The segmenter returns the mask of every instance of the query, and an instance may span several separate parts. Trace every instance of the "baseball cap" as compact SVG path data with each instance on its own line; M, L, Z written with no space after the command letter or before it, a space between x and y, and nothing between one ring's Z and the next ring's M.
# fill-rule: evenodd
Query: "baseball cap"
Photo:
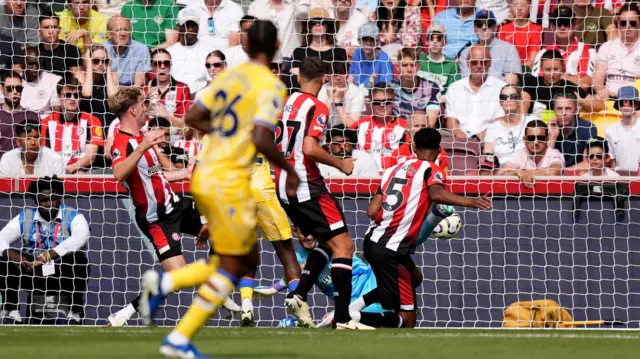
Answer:
M328 10L324 8L313 8L309 11L308 15L308 19L330 19L331 17Z
M477 10L475 17L476 20L492 20L495 22L496 22L496 18L493 12L489 10L485 10L483 9L478 11Z
M552 14L552 23L557 26L562 25L566 25L571 26L573 17L573 12L571 8L567 6L561 6L554 10Z
M199 15L195 9L191 7L187 7L181 10L180 10L177 17L177 21L180 26L185 25L187 21L192 21L199 25L200 16Z
M437 24L431 24L428 29L427 31L427 35L428 39L433 33L438 33L444 35L442 36L446 36L446 30L444 26L445 25Z
M372 38L378 40L379 36L379 32L378 28L375 24L371 23L366 23L360 27L358 35L359 39L366 38Z
M637 89L635 87L631 86L624 86L619 89L617 99L614 103L614 108L619 111L619 102L622 101L626 100L627 101L631 101L640 102L639 93Z

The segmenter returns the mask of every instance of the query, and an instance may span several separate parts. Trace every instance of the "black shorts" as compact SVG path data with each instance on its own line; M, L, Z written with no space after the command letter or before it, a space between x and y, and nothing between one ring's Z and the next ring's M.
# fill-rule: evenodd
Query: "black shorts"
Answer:
M148 223L146 218L136 218L136 222L141 230L151 241L154 247L157 256L160 262L173 257L182 255L181 244L181 233L186 233L197 237L202 225L200 216L195 207L193 200L189 198L182 198L174 210L169 214L152 223Z
M312 235L317 239L329 240L348 231L344 215L340 205L329 193L324 193L319 196L298 204L287 204L281 203L284 210L295 226L299 228L305 236Z
M415 267L410 255L400 254L372 241L365 239L363 247L365 258L370 264L376 278L378 291L381 305L384 309L397 312L401 311L412 312L416 310L416 296L411 274Z

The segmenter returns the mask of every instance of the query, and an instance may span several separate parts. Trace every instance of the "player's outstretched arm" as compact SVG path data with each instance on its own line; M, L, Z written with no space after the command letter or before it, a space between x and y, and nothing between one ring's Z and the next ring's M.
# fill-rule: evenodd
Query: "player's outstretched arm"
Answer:
M300 181L292 165L285 160L283 156L278 150L275 144L275 138L274 129L256 122L253 133L253 141L258 151L262 154L272 163L287 172L286 189L288 195L294 196L299 185Z
M460 196L451 192L447 191L443 185L433 185L429 187L429 195L434 202L444 204L483 209L490 209L492 206L491 200L485 195L475 198Z
M186 125L197 129L205 133L209 133L211 129L211 125L209 116L210 112L205 105L199 101L190 107L184 119Z
M115 165L113 174L116 180L121 182L127 179L136 168L138 163L148 149L163 141L164 133L158 129L154 129L145 135L144 139L132 153L126 156L126 158Z
M349 176L353 171L355 158L350 158L340 159L332 155L319 145L318 141L316 138L309 136L305 136L303 142L303 154L316 162L336 168Z

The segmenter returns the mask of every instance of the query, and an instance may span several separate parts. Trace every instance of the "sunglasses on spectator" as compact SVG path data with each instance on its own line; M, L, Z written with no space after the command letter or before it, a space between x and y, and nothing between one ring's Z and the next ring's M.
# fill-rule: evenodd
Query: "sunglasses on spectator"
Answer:
M394 101L390 99L386 99L388 100L372 100L371 103L374 106L384 106L388 105L393 104Z
M9 93L10 92L15 92L22 93L23 91L23 86L19 86L19 85L17 86L8 86L4 87L5 92Z
M520 98L520 97L517 93L514 93L510 94L501 94L500 93L499 98L501 101L514 100L519 100Z
M211 63L206 63L206 65L205 65L207 69L211 69L211 67L217 68L215 69L222 68L224 66L224 62L213 62Z
M107 58L96 58L92 59L92 65L97 65L101 63L104 63L105 65L109 64L109 59Z
M543 142L547 140L547 136L545 135L529 135L525 137L528 142L533 142L538 141Z
M592 153L590 154L589 155L589 159L596 159L596 158L601 160L604 159L605 155L604 153Z
M163 67L161 66L167 67L171 67L171 61L169 60L164 60L160 61L152 61L152 65L155 67Z
M432 41L437 41L439 42L443 41L443 35L435 34L431 35L431 36L429 40Z
M78 92L67 92L62 94L64 98L69 99L79 99L79 97L80 97Z
M324 20L320 19L311 19L309 20L308 21L308 26L311 28L317 25L322 25L324 24Z
M489 66L490 64L490 60L470 60L470 65L473 66L481 65L485 66Z
M638 26L638 21L634 21L620 20L619 23L619 27L623 27L621 28L627 27L627 25L634 28Z
M475 20L474 22L474 26L477 28L481 28L485 25L489 28L495 26L496 26L496 22L492 20Z

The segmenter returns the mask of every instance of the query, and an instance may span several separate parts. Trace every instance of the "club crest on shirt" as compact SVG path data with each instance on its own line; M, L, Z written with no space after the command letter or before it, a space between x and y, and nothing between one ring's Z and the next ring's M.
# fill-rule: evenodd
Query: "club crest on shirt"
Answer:
M159 25L161 25L163 21L164 20L162 16L158 15L159 16L154 17L154 22Z
M388 141L395 141L396 139L396 134L394 133L389 133L387 136Z
M171 234L173 235L172 236L173 240L178 241L180 241L181 237L180 239L180 234L175 232Z
M78 136L82 136L84 133L84 127L80 126L78 126L76 131Z

